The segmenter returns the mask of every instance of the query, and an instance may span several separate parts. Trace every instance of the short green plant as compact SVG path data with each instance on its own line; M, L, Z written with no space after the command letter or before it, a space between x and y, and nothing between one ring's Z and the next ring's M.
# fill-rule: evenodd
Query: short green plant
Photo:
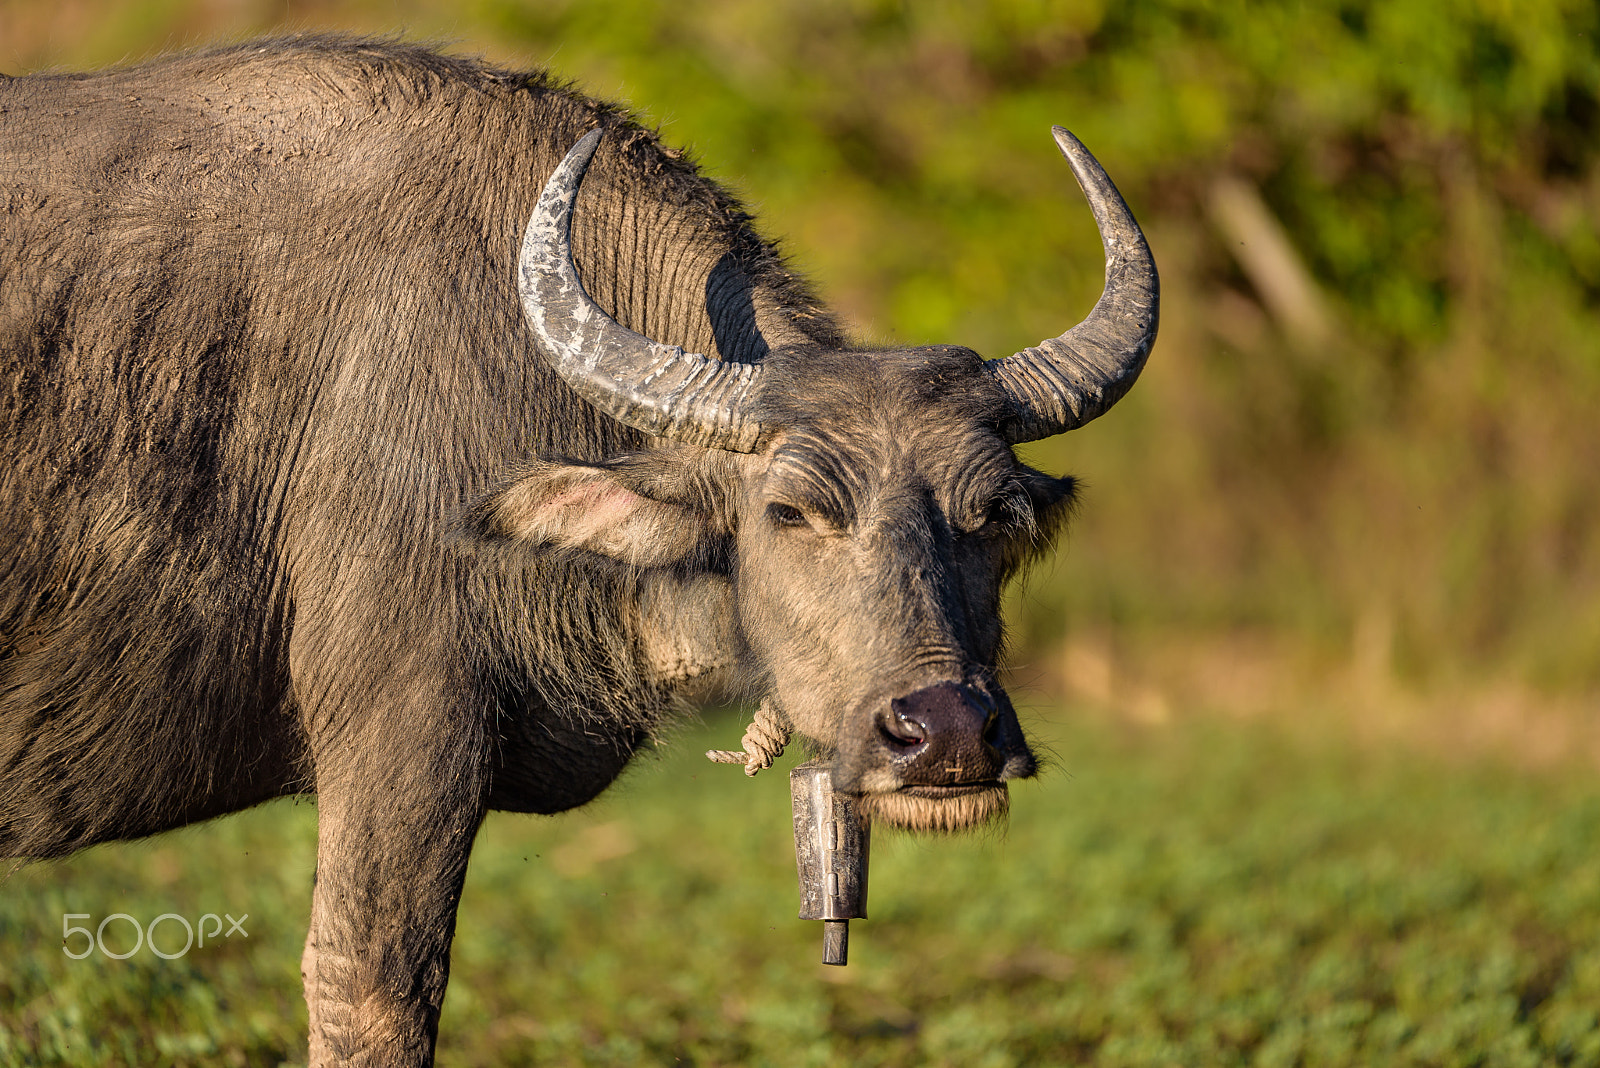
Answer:
M1061 709L1031 726L1057 756L1043 781L1017 787L1010 830L954 840L878 836L867 921L856 922L848 969L821 966L819 925L799 922L783 769L750 780L697 754L738 735L733 719L674 740L593 807L559 818L493 815L481 833L463 901L439 1051L442 1064L959 1065L1600 1065L1600 792L1577 770L1534 778L1258 728L1199 722L1140 732ZM298 968L314 851L314 805L283 802L193 829L13 872L0 895L0 1063L51 1065L263 1065L304 1059ZM122 961L63 953L61 914L245 914L248 932L167 961L144 950ZM126 924L103 935L114 953L132 943ZM170 923L157 936L170 954L183 937Z

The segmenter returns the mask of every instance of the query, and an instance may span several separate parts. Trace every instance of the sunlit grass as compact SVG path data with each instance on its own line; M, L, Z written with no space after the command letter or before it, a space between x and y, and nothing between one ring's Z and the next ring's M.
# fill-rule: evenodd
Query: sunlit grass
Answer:
M1017 789L1009 831L947 841L882 835L875 843L869 920L855 923L848 969L821 966L819 926L798 921L783 771L750 780L697 754L738 736L732 721L677 739L593 807L556 819L494 815L480 834L462 910L440 1045L441 1063L494 1065L1169 1064L1600 1064L1600 790L1577 771L1527 777L1491 767L1360 749L1319 736L1195 721L1137 730L1061 710L1035 726L1058 761L1044 780ZM297 971L314 847L314 806L282 803L196 829L15 872L0 898L0 1063L63 1065L273 1064L305 1057ZM59 945L62 913L155 915L249 912L248 933L167 962L144 950L125 961L67 959ZM111 927L105 937L115 952L129 944Z

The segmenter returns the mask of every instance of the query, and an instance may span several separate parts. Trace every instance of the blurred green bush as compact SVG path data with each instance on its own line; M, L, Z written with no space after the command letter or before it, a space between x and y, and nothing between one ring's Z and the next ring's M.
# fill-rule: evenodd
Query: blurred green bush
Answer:
M1046 136L1050 123L1068 124L1100 156L1149 230L1165 280L1164 334L1140 389L1100 423L1032 450L1036 463L1085 475L1088 499L1065 561L1038 575L1013 610L1024 655L1046 663L1073 627L1122 633L1271 631L1339 658L1374 634L1383 668L1417 684L1503 675L1562 690L1600 686L1600 120L1600 11L1590 0L1322 0L1277 4L1214 0L994 0L981 6L949 0L689 0L669 5L633 0L369 0L118 3L90 0L45 9L11 0L0 11L1 67L89 66L229 34L328 27L434 36L507 63L547 63L596 94L626 100L742 194L868 340L955 341L1001 356L1061 330L1093 303L1101 269L1092 224Z

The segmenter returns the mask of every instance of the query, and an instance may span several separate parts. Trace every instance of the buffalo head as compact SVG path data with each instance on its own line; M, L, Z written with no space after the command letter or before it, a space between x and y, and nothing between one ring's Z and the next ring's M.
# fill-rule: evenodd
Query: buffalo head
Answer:
M656 439L658 446L594 463L542 460L479 508L480 521L492 532L550 547L599 553L641 568L711 578L727 596L684 600L676 610L709 614L718 644L733 650L747 684L832 760L835 787L861 795L865 811L882 822L918 829L953 829L979 824L1006 811L1008 780L1033 775L1036 764L996 672L1003 642L998 602L1007 579L1031 556L1047 548L1073 500L1073 484L1020 464L1011 446L1071 430L1106 411L1131 386L1144 364L1157 330L1159 281L1146 241L1114 186L1080 142L1059 126L1053 133L1097 216L1107 259L1106 290L1087 319L1060 336L996 362L954 345L879 351L776 348L758 363L726 361L659 344L618 324L591 300L578 279L569 244L572 204L600 131L581 139L550 179L526 232L519 265L523 304L542 352L565 382L594 407Z

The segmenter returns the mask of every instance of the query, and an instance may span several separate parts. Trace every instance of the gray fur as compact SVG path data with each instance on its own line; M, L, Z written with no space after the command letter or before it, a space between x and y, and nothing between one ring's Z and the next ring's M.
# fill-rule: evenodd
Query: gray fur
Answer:
M974 353L957 347L858 353L727 194L622 114L536 74L514 74L397 43L305 37L256 42L99 74L0 81L0 854L41 857L163 830L291 793L319 795L318 873L304 961L313 1063L424 1064L430 1061L470 841L488 807L549 813L585 803L608 785L684 692L709 684L766 697L835 764L835 782L866 797L881 820L953 829L1003 812L1005 780L1032 774L1034 762L998 681L1000 588L1028 556L1044 550L1071 505L1072 485L1018 465L1005 440L1006 392ZM571 143L594 127L605 131L577 204L572 243L585 290L624 327L666 344L764 368L752 405L769 438L744 455L653 440L586 405L549 370L518 305L516 251L539 189ZM945 748L967 772L929 766L915 734L971 721Z

